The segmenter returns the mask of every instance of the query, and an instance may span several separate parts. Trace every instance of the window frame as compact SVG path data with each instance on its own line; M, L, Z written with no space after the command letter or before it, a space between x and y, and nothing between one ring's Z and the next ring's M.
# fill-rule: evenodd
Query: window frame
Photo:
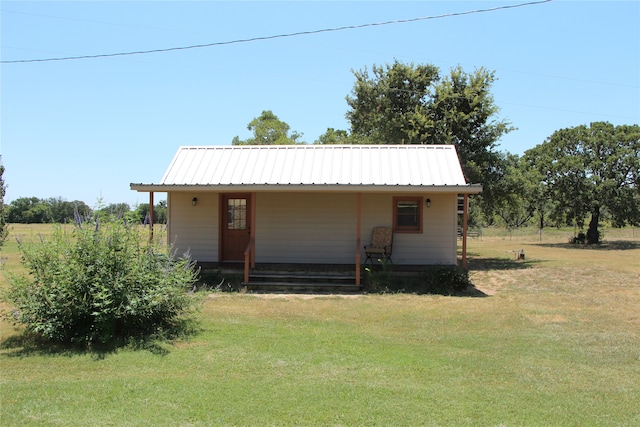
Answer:
M419 234L423 234L423 206L424 200L422 196L393 196L393 233ZM402 226L398 224L398 202L417 202L418 211L417 216L418 216L417 226Z

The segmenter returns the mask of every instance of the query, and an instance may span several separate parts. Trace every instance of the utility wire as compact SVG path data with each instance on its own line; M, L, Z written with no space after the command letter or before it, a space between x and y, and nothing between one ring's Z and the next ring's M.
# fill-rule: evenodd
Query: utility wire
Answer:
M540 0L531 2L467 11L450 13L439 15L372 23L314 30L297 32L285 34L266 36L202 44L149 50L88 55L38 59L8 60L4 61L0 61L1 64L46 62L90 59L123 56L140 55L202 48L270 40L325 33L396 24L408 23L429 20L483 13L541 4L550 2L553 0Z

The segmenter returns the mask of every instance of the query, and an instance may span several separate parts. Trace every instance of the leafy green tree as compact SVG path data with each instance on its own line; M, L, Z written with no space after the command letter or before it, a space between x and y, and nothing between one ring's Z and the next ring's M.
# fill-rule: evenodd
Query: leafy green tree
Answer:
M544 180L544 176L538 169L531 167L526 156L519 158L518 168L518 172L521 173L526 181L524 192L524 196L528 205L533 210L535 219L540 232L549 225L558 226L564 225L563 222L554 221L553 213L556 203L548 197L548 189Z
M77 200L70 202L59 197L57 198L51 198L44 201L50 206L51 218L52 222L57 223L69 223L74 222L74 216L77 214L81 215L86 218L91 216L92 214L91 208L82 201Z
M72 202L68 202L60 197L56 198L50 198L45 201L50 207L51 216L52 222L59 223L72 222L74 214L75 208Z
M8 232L6 216L6 211L4 202L4 198L6 189L3 176L5 168L3 164L0 155L0 248L6 239Z
M451 70L450 76L436 85L430 108L430 117L433 130L429 143L454 144L458 151L465 174L471 182L482 182L490 190L495 178L492 173L493 165L498 161L497 142L503 135L513 130L507 121L496 119L499 109L495 104L490 89L495 80L494 73L482 68L478 69L473 73L467 73L458 67Z
M168 204L166 200L161 200L155 205L154 209L154 213L157 212L157 215L153 215L157 218L155 218L155 223L167 224L167 214Z
M164 199L157 204L154 205L153 214L154 212L153 224L165 224L167 219L167 203ZM148 219L147 217L149 212L149 203L143 203L138 205L134 212L135 214L135 219L141 223L145 223Z
M302 134L295 131L290 131L290 126L286 123L282 121L270 110L264 110L259 117L255 118L248 124L247 129L253 132L254 137L244 140L240 140L239 136L235 136L232 141L232 145L281 145L304 144L301 140Z
M507 153L502 155L501 160L504 171L501 178L497 184L498 190L501 194L495 207L496 214L509 230L520 227L528 223L533 217L536 211L535 196L536 185L532 183L529 178L528 169L522 167L523 162L519 156Z
M24 197L12 201L7 212L7 221L11 223L50 223L53 221L51 211L51 206L45 201L35 197L28 198Z
M611 217L614 225L621 226L628 224L638 225L640 221L640 127L636 125L627 125L615 126L606 122L594 122L589 126L583 125L556 131L543 143L524 153L528 163L539 172L548 197L554 204L552 215L556 221L574 222L583 228L586 217L591 216L586 236L587 243L597 243L601 240L598 228L601 217L605 212Z
M19 242L22 261L30 275L9 275L9 289L3 299L15 309L6 316L18 323L25 325L28 332L54 342L87 345L114 345L132 338L141 338L164 333L180 333L190 322L190 315L196 307L196 300L187 293L198 276L192 262L187 258L175 258L167 249L143 239L140 229L121 220L107 220L98 227L96 223L88 227L78 226L71 233L57 226L51 239L29 244Z
M105 206L100 201L99 206L96 210L96 215L102 219L107 219L111 217L124 218L132 214L130 206L128 203L111 203Z
M371 144L413 144L436 143L430 138L433 133L433 124L430 117L429 107L434 84L439 80L439 69L432 65L408 65L396 61L391 65L382 66L372 65L371 75L367 69L352 72L356 79L351 96L347 96L346 101L351 109L345 114L351 125L351 134L363 136Z
M337 130L333 128L327 128L326 132L318 137L318 140L315 141L314 144L328 145L333 145L348 144L352 143L348 132L344 130Z
M482 205L486 216L491 216L495 204L499 203L500 194L495 187L502 171L496 167L500 160L496 147L500 137L513 129L507 122L496 117L499 110L495 104L490 90L495 78L494 74L482 68L468 74L459 67L452 69L449 76L441 78L437 66L406 64L396 61L391 65L373 66L371 75L367 70L354 72L356 79L351 96L346 98L350 108L346 115L351 125L351 137L358 137L372 144L455 144L466 176L469 181L483 183Z

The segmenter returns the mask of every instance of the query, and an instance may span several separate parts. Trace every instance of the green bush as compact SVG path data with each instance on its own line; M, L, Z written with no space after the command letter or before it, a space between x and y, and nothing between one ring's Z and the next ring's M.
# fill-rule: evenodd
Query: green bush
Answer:
M598 244L602 242L603 234L600 230L590 233L588 230L587 233L581 231L577 235L570 239L569 243L574 244L586 244L590 245L594 244Z
M145 240L140 229L123 221L111 221L103 225L87 228L79 226L68 232L57 226L51 239L29 244L18 242L23 264L30 275L9 275L9 289L3 299L16 308L9 315L15 322L25 324L28 331L51 341L86 345L99 344L111 344L134 337L147 337L154 334L175 332L187 325L196 307L196 299L187 292L196 280L197 273L189 257L175 258L168 250Z
M584 232L580 232L570 240L571 245L572 244L585 244L586 242L586 235Z
M473 286L469 278L467 270L457 266L433 266L423 276L421 282L422 293L431 293L447 295L454 295L462 292Z
M239 292L242 286L243 276L235 274L227 275L223 274L219 269L213 270L202 269L193 287L194 291L223 292Z
M366 268L365 285L366 292L385 293L402 293L425 294L456 295L461 294L473 286L469 278L467 270L457 266L432 266L418 275L402 275L393 272L392 266L388 264L384 264L379 268Z

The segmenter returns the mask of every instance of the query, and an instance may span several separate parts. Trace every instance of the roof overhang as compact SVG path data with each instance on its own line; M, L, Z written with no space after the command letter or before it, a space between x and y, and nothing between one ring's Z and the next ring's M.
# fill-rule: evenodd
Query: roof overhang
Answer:
M355 193L359 192L378 193L418 192L441 193L472 194L482 193L483 189L482 184L417 186L403 185L336 185L324 184L320 185L302 184L261 185L257 184L203 185L176 185L131 183L130 188L135 191L142 192L185 192L189 191L210 192L330 192Z

